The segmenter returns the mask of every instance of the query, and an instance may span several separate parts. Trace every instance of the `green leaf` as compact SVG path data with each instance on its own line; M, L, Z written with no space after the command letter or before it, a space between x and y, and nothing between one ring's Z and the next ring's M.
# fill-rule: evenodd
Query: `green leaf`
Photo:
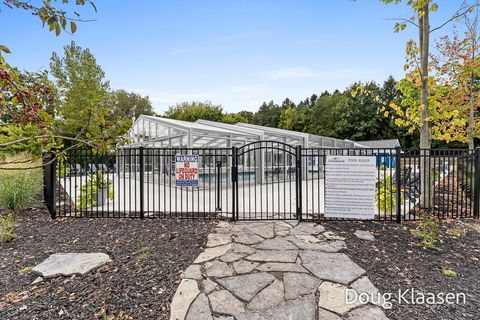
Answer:
M12 53L11 52L6 46L2 45L0 45L0 52L2 52L2 51L8 54L8 53Z
M74 33L75 33L77 29L77 25L72 21L70 24L71 32Z
M56 32L56 36L59 36L61 32L60 26L58 25L56 25L55 32Z

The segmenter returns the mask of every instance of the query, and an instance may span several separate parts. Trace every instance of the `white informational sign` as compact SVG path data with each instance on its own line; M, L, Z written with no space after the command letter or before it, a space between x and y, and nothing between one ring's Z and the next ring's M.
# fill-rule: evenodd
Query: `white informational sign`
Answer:
M332 218L361 219L374 219L375 210L376 170L376 160L375 156L326 156L325 179L325 216Z
M176 155L176 186L189 187L194 187L198 186L198 178L199 174L198 169L198 161L199 155Z

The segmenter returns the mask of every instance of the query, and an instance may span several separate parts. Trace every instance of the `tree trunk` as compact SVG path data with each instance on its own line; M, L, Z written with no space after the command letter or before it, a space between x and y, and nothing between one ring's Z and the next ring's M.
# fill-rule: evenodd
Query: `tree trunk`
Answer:
M470 101L469 105L470 107L469 111L468 134L468 146L470 150L474 150L474 122L475 100L475 87L474 89L475 75L472 70L470 78ZM476 32L471 32L471 36L473 41L472 46L472 50L471 61L473 66L476 57L475 55L477 48L477 37ZM476 29L476 22L475 27Z
M431 145L431 138L430 125L427 120L428 116L428 98L429 94L428 87L428 72L430 31L429 18L429 4L427 0L424 6L423 15L419 15L419 37L421 86L421 93L420 102L422 107L421 116L420 139L420 180L421 188L420 205L424 208L431 208L433 205L433 187L434 179L432 179L432 170L429 157Z

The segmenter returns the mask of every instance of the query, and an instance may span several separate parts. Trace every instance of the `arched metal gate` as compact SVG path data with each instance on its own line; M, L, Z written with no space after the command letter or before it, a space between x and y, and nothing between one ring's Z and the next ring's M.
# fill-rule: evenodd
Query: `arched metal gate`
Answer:
M259 141L244 145L238 148L233 148L232 157L232 183L233 215L236 220L296 219L300 219L302 210L302 192L301 183L302 177L301 146L294 147L286 143L273 141Z

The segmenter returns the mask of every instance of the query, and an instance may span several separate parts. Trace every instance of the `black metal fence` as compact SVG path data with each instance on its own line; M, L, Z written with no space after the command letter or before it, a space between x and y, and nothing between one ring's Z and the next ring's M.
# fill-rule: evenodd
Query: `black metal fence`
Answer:
M368 156L375 162L374 203L375 212L372 219L386 221L415 220L427 213L442 219L451 218L479 218L480 174L480 150L446 149L420 150L416 149L304 148L274 141L259 141L239 147L227 148L142 148L120 149L113 153L100 155L88 150L71 150L60 160L47 159L44 172L45 182L45 200L52 217L183 218L252 220L279 219L319 220L330 219L325 213L326 196L329 192L325 177L329 175L327 161L329 156ZM185 186L177 183L175 158L179 155L198 155L198 182L193 186Z

